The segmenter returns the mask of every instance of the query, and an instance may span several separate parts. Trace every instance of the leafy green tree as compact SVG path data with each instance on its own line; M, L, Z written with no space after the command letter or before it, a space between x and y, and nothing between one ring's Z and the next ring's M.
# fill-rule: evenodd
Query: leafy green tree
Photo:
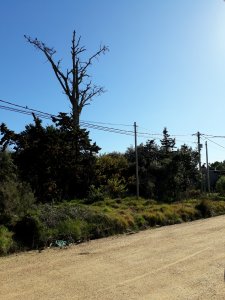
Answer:
M28 124L20 134L16 134L8 130L6 126L1 127L2 138L1 142L3 146L10 144L14 146L14 152L13 156L16 164L20 171L21 176L24 180L29 182L37 197L41 201L47 202L51 201L85 196L92 182L94 174L95 154L101 149L94 143L92 144L87 131L78 127L74 127L73 119L65 114L61 113L58 117L53 119L55 126L51 126L43 127L40 119L34 117L34 124Z
M124 155L120 153L114 152L107 154L101 155L97 158L96 167L96 175L95 182L96 188L100 187L102 191L106 194L111 197L117 197L122 196L126 193L127 178L127 174L128 162Z

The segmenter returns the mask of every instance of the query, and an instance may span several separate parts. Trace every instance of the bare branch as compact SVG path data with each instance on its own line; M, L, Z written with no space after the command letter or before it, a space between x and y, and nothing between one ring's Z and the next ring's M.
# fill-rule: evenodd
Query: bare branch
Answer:
M99 50L90 57L87 61L82 61L79 56L86 51L86 47L80 46L81 37L76 38L76 32L73 30L71 50L72 68L67 68L64 73L61 69L61 64L62 60L54 61L53 57L56 52L56 50L45 45L46 44L38 40L37 38L33 39L29 36L24 36L28 43L32 44L35 48L41 51L45 56L51 65L55 75L59 82L64 92L67 96L72 104L72 108L73 116L75 123L79 124L79 116L84 106L89 104L94 96L102 94L105 90L101 87L94 86L91 81L87 82L87 80L90 76L87 72L89 66L92 65L94 59L98 59L101 54L105 54L109 49L105 46L100 46Z
M91 56L87 62L83 62L81 67L80 70L80 74L81 78L79 79L82 79L82 74L86 72L87 68L91 65L93 60L98 58L101 54L105 54L107 50L108 52L109 50L107 46L100 46L100 48L95 54Z

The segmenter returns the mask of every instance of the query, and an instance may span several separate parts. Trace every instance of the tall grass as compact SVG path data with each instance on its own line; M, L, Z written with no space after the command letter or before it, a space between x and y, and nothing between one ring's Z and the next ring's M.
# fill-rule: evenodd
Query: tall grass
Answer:
M14 235L3 226L0 227L0 254L5 254L9 252L14 238L19 245L25 249L32 249L48 246L58 239L66 241L68 243L74 243L108 236L118 234L150 228L181 223L207 217L223 214L225 213L225 201L215 201L208 199L191 200L169 204L159 204L152 200L129 198L121 199L107 199L87 205L82 201L76 200L53 205L46 204L40 205L28 215L19 220L12 229Z

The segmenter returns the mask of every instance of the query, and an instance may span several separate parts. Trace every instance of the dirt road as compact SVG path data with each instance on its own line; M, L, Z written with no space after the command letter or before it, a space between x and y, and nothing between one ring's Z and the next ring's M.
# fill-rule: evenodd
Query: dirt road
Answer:
M4 300L15 299L20 300L77 299L81 300L98 299L115 299L119 300L128 299L150 299L155 300L172 299L225 299L225 284L224 279L225 257L225 215L214 218L150 230L127 236L121 236L93 241L63 250L57 249L46 250L40 253L36 251L0 258L0 299Z

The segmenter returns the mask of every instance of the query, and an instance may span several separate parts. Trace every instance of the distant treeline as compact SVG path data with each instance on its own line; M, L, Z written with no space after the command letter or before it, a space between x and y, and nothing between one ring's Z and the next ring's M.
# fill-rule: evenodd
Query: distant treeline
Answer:
M108 197L116 198L135 195L136 191L135 162L135 150L132 146L124 153L113 152L108 154L98 155L100 148L90 140L88 131L74 126L72 119L65 114L60 114L57 118L53 118L53 125L44 127L39 119L34 116L34 123L27 125L24 131L16 133L8 129L5 124L1 124L1 140L0 144L2 148L1 163L2 182L15 181L20 181L32 190L37 202L49 203L67 200L86 198L91 202ZM162 202L171 202L187 196L191 192L199 188L198 152L183 144L180 148L175 148L175 139L171 138L166 128L163 131L163 137L158 146L153 139L138 146L139 178L140 196Z

